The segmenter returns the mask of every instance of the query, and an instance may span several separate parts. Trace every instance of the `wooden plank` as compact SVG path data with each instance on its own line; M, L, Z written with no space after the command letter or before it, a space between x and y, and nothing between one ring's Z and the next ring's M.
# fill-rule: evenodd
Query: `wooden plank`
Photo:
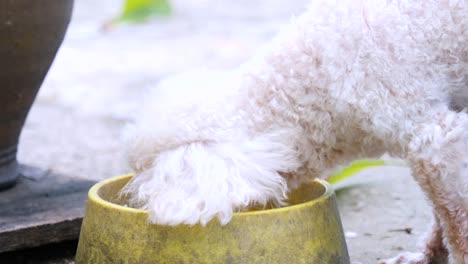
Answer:
M86 201L88 189L96 182L65 175L61 175L28 166L21 166L22 173L18 185L11 189L0 192L0 252L3 252L36 246L78 238Z

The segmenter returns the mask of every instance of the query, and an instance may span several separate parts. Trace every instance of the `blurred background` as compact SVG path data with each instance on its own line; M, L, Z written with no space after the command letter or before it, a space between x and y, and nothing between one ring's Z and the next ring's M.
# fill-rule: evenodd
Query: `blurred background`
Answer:
M126 12L124 0L75 0L74 12L68 32L35 102L23 131L19 153L20 162L45 168L58 172L87 178L100 179L128 172L120 151L121 145L120 136L121 128L130 117L145 95L145 91L155 85L165 76L198 67L232 68L243 62L275 34L279 27L287 22L293 14L299 13L306 5L307 0L296 0L286 4L281 0L235 0L171 0L167 10L165 1L129 0L149 12L139 10ZM162 8L152 10L154 6Z

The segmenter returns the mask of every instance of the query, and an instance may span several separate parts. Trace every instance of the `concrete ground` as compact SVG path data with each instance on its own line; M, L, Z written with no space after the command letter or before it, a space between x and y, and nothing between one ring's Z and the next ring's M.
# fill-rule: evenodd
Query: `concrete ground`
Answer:
M244 61L270 39L281 26L288 22L291 15L299 13L306 6L307 0L298 0L286 2L282 0L239 0L235 1L219 0L172 0L174 11L172 16L139 25L121 25L105 31L103 25L118 14L123 1L111 0L75 0L75 10L68 34L31 112L22 135L19 156L21 162L46 168L61 173L71 174L91 179L101 179L129 172L121 155L120 131L144 96L146 90L168 75L197 67L232 68ZM378 259L390 257L407 250L412 251L417 250L417 243L430 221L430 211L421 193L411 178L408 169L387 167L369 170L338 186L337 196L352 263L376 263Z

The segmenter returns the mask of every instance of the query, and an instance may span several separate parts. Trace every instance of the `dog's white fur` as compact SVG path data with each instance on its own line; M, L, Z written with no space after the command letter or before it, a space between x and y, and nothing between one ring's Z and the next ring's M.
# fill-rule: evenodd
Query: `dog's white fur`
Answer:
M468 114L448 108L450 103L459 109L463 107L468 93L468 9L463 0L420 0L416 1L394 0L315 0L304 14L293 20L262 53L238 69L230 72L199 71L164 81L142 107L135 123L129 131L129 161L137 176L125 189L132 195L132 203L150 211L151 222L168 225L206 223L216 216L223 225L230 220L233 212L255 203L265 204L268 200L282 203L289 189L309 178L327 176L326 172L355 159L366 157L377 157L386 152L409 161L415 178L430 200L435 210L436 225L423 254L402 255L385 263L428 263L436 258L447 259L447 249L450 263L468 263Z

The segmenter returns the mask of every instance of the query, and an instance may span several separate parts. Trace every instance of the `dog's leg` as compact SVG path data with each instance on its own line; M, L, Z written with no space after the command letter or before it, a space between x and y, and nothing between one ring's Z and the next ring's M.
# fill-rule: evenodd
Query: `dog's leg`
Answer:
M431 144L421 147L416 145L416 150L408 156L412 167L414 176L431 201L435 209L437 216L440 220L444 235L450 255L449 256L449 263L468 263L468 200L466 195L468 188L468 117L464 114L460 114L448 113L445 117L443 116L436 124L437 126L428 128L433 132Z
M282 138L288 138L279 133L272 133L250 138L246 137L236 140L220 142L195 142L182 145L176 148L159 153L153 163L149 165L126 186L125 192L131 195L130 205L148 210L151 223L170 225L186 224L193 225L199 223L204 225L217 216L222 225L228 223L234 211L245 208L253 204L265 204L271 201L281 203L286 196L287 188L286 180L278 172L294 171L298 164L295 160L295 151L287 144L282 144Z
M449 263L468 263L468 205L466 197L466 191L460 192L455 188L449 187L457 184L466 185L466 183L454 180L453 178L457 177L467 177L467 164L459 171L460 175L455 175L451 173L447 173L443 167L431 161L423 160L418 160L413 166L414 176L419 181L432 203L436 211L436 215L441 218L442 234L447 242L448 249L450 253L449 258ZM440 263L438 262L433 262L430 257L431 263ZM453 182L449 183L446 182L453 180ZM428 247L432 246L429 243Z
M440 224L440 222L437 216L435 216L433 224L429 231L427 236L423 242L424 244L424 250L419 253L406 252L399 255L393 258L381 261L379 264L423 264L427 263L436 264L443 264L447 263L448 259L448 251L443 241L443 230Z
M456 113L443 109L431 113L424 113L408 122L400 132L396 125L393 130L394 134L389 131L385 133L387 139L397 138L394 144L402 147L401 157L406 158L411 165L414 177L429 199L439 220L443 235L449 254L449 264L468 263L468 198L466 194L468 190L468 116L463 113ZM432 244L428 244L429 249L422 255L408 255L389 263L433 263L435 257ZM428 242L437 242L437 231L433 239ZM376 137L384 130L374 130Z

